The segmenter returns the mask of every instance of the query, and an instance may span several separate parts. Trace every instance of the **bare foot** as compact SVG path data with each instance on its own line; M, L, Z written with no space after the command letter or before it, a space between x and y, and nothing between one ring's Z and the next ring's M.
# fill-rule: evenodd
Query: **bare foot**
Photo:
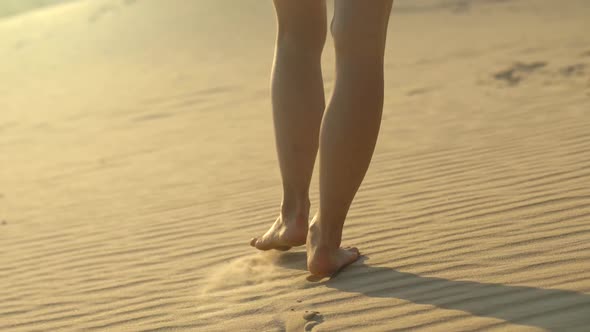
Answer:
M305 245L308 228L308 224L309 204L306 207L297 212L283 211L267 232L259 238L251 238L250 245L260 250L267 250L274 249L284 251L289 250L291 247Z
M334 234L322 234L315 219L310 227L307 242L307 264L308 270L313 276L322 278L332 276L348 265L356 261L360 255L359 250L355 247L350 247L340 248L340 238L334 238L330 236Z
M334 275L348 265L356 261L360 255L359 250L355 247L348 247L346 248L338 248L334 250L317 250L310 258L308 255L308 271L314 276L322 278Z

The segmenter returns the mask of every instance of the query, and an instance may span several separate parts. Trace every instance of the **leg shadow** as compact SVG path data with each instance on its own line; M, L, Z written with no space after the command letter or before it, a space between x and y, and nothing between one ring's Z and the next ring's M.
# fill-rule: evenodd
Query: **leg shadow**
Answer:
M464 311L476 316L497 318L511 323L558 331L590 331L590 295L572 291L539 288L467 281L459 281L430 277L425 277L411 273L399 272L392 268L367 266L361 261L350 266L341 274L325 283L327 287L347 292L362 294L369 297L402 299L414 303L432 305L440 308Z

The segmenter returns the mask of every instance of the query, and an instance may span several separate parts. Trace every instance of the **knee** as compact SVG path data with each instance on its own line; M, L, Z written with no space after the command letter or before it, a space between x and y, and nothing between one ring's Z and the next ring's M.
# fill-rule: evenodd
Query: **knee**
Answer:
M295 51L300 53L321 54L325 43L327 31L326 23L319 20L309 19L304 21L292 22L279 22L277 41L278 45Z
M356 59L360 60L365 59L373 60L383 58L384 54L384 47L385 37L382 30L366 28L363 29L355 28L354 24L348 24L343 20L334 17L330 27L330 31L334 42L334 46L337 57L341 57Z

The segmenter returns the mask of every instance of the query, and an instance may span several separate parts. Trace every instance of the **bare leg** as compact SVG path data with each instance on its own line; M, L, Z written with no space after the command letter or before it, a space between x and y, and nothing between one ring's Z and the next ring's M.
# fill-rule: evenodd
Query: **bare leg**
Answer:
M308 269L313 275L324 276L331 275L342 267L355 261L360 254L356 248L345 249L340 248L343 225L351 203L367 171L374 149L380 125L383 103L383 60L388 20L393 0L373 0L369 1L347 0L336 0L334 17L331 28L336 52L336 78L334 91L323 119L320 137L320 201L319 212L311 223L307 241Z
M321 66L321 54L327 33L326 12L325 2L318 0L274 0L278 23L278 30L272 76L271 88L273 115L275 128L276 144L283 185L283 194L280 215L268 231L260 238L251 240L251 245L261 250L277 249L286 251L292 246L304 245L307 236L309 212L309 204L308 192L318 147L319 131L325 104Z

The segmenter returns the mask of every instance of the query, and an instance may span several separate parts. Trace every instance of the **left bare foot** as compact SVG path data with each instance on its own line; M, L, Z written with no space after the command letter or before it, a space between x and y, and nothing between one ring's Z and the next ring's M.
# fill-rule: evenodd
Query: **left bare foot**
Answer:
M289 250L291 247L304 245L306 241L308 229L309 203L304 208L298 211L288 211L287 209L283 208L281 213L274 223L265 234L258 238L251 238L250 245L260 250L267 250L274 249L284 251Z

